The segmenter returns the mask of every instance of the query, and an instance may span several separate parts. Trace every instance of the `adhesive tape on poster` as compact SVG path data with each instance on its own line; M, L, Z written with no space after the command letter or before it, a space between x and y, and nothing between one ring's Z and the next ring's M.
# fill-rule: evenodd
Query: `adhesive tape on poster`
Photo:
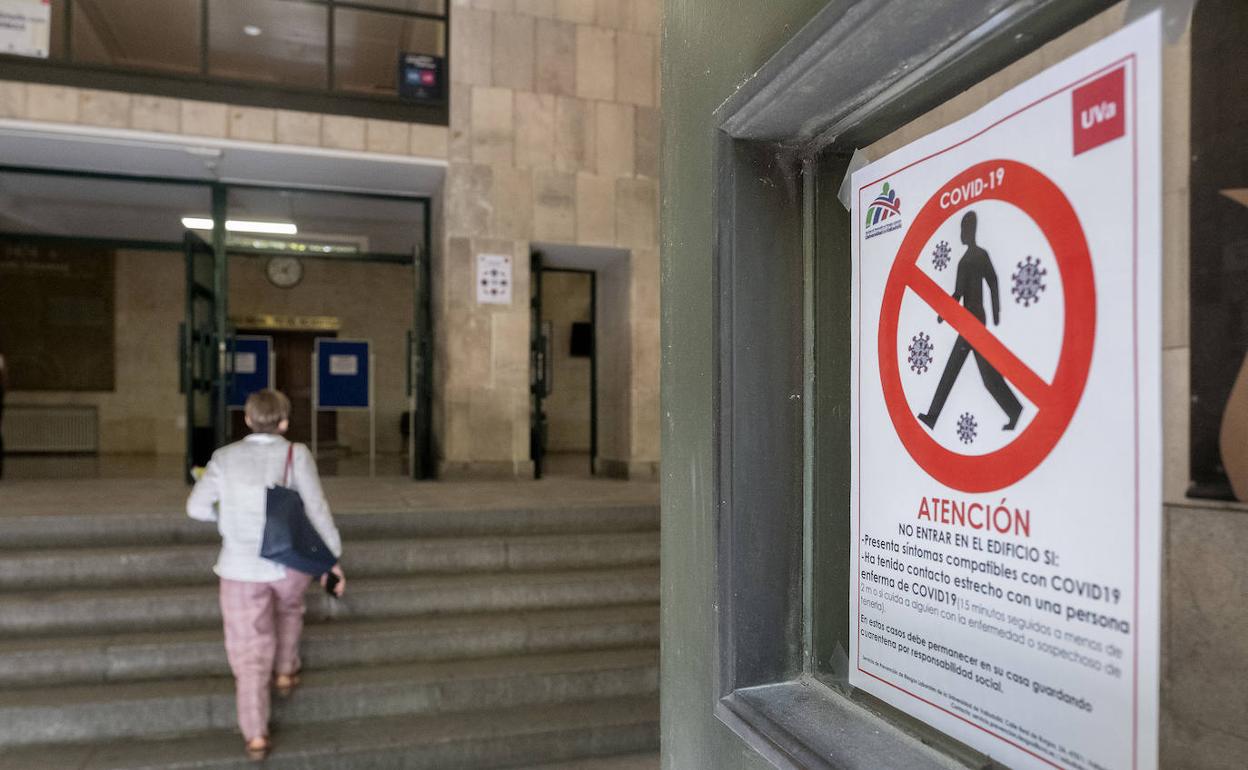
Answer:
M1188 28L1196 0L1128 0L1124 21L1125 26L1159 9L1162 14L1163 33L1167 43L1173 44L1179 41Z
M856 149L851 157L842 182L838 191L838 199L848 211L851 207L851 192L852 188L851 179L853 174L870 163L871 159L860 149Z

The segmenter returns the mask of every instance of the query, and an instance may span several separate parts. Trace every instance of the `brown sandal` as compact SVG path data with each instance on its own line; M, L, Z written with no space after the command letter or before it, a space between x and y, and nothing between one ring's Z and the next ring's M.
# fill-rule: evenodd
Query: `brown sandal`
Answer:
M298 672L290 674L280 674L276 675L274 685L279 697L285 698L290 696L293 691L300 683L300 677Z
M245 745L245 751L249 759L256 762L263 761L267 756L270 750L271 746L267 737L259 737L249 740Z

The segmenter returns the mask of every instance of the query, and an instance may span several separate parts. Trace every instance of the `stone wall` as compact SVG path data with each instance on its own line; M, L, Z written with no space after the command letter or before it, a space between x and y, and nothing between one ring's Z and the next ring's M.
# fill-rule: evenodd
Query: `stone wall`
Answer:
M599 319L600 346L627 353L614 378L600 377L600 457L612 474L653 475L658 461L658 56L658 0L456 0L452 26L452 96L442 277L435 300L439 324L437 380L449 395L441 421L443 467L446 471L522 475L530 473L528 384L529 244L535 242L628 248L629 260L599 275L600 308L605 294L624 295L617 317ZM477 305L473 287L476 253L511 253L516 277L511 306ZM466 344L450 344L457 330L469 330ZM611 420L609 404L624 408Z
M223 104L44 84L0 81L0 118L14 118L35 121L269 143L439 158L447 157L447 127Z
M93 405L98 409L100 452L113 454L182 454L185 450L184 424L186 399L179 393L178 324L184 320L185 270L182 254L151 251L118 251L115 264L115 390L110 392L13 391L7 395L8 404Z
M9 404L87 404L96 406L99 412L101 452L108 454L182 454L185 450L185 399L179 392L178 329L184 319L185 271L182 254L154 251L118 251L116 259L116 375L114 392L11 392L8 397ZM230 314L336 315L342 322L338 337L372 339L377 357L376 377L378 452L396 453L402 450L397 423L406 407L404 359L405 334L412 324L412 269L408 266L373 263L364 265L308 259L302 283L290 290L274 288L263 274L264 259L234 257L230 265ZM343 413L338 420L339 441L357 452L368 453L367 413Z

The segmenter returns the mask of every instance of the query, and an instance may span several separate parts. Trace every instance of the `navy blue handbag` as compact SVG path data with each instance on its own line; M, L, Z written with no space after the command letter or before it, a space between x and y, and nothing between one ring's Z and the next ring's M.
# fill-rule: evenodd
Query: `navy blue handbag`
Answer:
M287 486L292 466L294 443L288 450L282 485L268 488L266 500L266 518L260 556L314 577L327 573L338 561L307 517L303 501L298 492Z

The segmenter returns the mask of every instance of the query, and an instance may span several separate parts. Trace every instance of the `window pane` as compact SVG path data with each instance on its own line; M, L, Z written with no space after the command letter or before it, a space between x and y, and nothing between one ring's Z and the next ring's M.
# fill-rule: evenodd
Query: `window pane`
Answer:
M423 54L441 57L445 55L445 23L386 13L340 8L335 13L335 86L338 90L393 96L397 93L399 56L404 53Z
M1248 5L1238 0L1200 4L1192 23L1191 67L1190 172L1190 427L1191 497L1244 499L1245 473L1244 391L1240 382L1248 368L1248 146L1243 139L1248 125L1248 75L1238 54L1248 29Z
M209 0L209 27L210 75L302 87L325 88L327 84L328 7L320 5L286 0Z
M200 50L200 0L74 0L71 32L72 58L78 62L189 73L199 72L201 63Z

